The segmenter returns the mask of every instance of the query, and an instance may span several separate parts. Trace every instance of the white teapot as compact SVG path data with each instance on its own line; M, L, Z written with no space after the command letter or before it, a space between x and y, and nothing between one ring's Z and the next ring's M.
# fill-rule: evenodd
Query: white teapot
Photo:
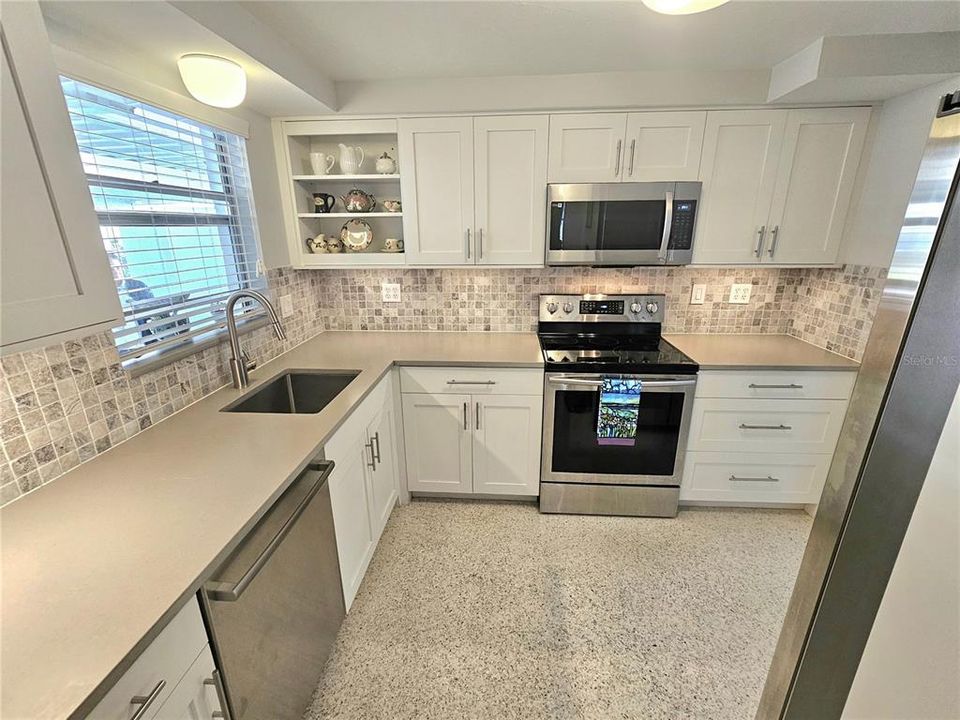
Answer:
M350 146L340 143L339 146L340 151L339 162L343 174L358 174L364 160L364 152L362 148Z

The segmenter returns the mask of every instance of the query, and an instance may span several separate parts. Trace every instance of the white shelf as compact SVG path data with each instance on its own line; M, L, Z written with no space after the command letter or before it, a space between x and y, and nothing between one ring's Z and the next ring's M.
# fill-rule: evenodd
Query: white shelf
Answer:
M359 219L368 218L383 218L402 217L402 212L378 212L356 213L350 213L334 212L332 213L298 213L298 218L337 218L341 219L350 218L355 218Z
M302 255L304 267L335 267L340 268L380 266L396 266L405 264L405 253L372 252L348 252L334 253L306 254Z
M400 180L400 174L359 174L355 175L335 174L329 174L325 175L292 175L294 181L306 181L359 182L396 181Z

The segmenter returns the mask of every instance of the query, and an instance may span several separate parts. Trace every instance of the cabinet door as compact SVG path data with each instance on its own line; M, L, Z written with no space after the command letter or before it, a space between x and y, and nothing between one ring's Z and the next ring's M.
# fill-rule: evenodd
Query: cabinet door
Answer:
M750 264L760 262L769 235L767 226L777 174L777 165L782 144L787 110L760 110L756 111L708 111L700 176L703 183L701 205L698 217L693 259L695 263L723 263Z
M707 112L660 112L630 113L627 120L624 181L696 181L699 177L701 155Z
M475 493L522 495L538 495L542 425L542 396L526 396L496 395L484 397L474 397L475 441L473 451L473 489Z
M335 458L336 465L330 476L329 485L342 583L346 608L350 608L373 552L374 544L370 521L364 464L368 460L365 446L359 443L351 446L353 450L344 458Z
M469 493L472 489L472 439L470 431L472 427L471 395L454 395L404 394L402 400L408 484L409 491Z
M220 716L213 713L223 713L224 709L220 705L213 679L216 668L209 647L205 647L157 713L151 716L159 720L207 720Z
M548 116L475 117L476 209L477 256L478 263L494 265L542 265L544 260Z
M0 222L0 322L3 328L1 351L51 344L60 333L92 332L119 323L122 313L59 81L40 12L35 2L3 3L0 63L2 98L2 204L4 208Z
M473 230L474 210L473 118L438 118L400 119L398 129L399 154L404 160L401 170L401 187L404 210L403 224L407 264L421 264L436 265L473 263L475 258Z
M370 463L366 465L367 472L370 523L372 531L374 544L378 541L393 509L396 504L398 492L396 454L393 415L393 397L392 392L387 399L387 403L368 428Z
M627 115L622 113L591 113L586 114L552 115L550 119L549 143L548 180L553 183L619 182L622 176L624 145Z
M772 235L764 259L774 263L829 264L836 261L869 118L870 108L790 110L787 118L770 221Z

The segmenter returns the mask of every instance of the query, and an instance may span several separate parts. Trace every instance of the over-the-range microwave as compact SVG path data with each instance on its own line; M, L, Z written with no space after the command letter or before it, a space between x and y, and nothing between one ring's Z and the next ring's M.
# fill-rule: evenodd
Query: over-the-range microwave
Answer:
M599 266L674 265L689 264L692 259L696 214L701 188L700 182L644 182L638 183L548 184L548 233L546 245L546 264L552 266L578 265Z

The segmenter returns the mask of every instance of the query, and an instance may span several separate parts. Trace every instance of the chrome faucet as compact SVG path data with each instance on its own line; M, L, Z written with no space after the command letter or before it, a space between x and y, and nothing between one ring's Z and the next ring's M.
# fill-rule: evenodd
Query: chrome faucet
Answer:
M248 386L249 382L248 372L256 367L256 362L251 360L240 347L234 311L235 304L242 298L247 297L258 301L270 315L277 338L282 341L286 336L279 318L274 308L267 297L261 293L253 290L240 290L230 295L226 302L227 325L230 345L232 355L229 361L230 369L234 387L242 389Z

